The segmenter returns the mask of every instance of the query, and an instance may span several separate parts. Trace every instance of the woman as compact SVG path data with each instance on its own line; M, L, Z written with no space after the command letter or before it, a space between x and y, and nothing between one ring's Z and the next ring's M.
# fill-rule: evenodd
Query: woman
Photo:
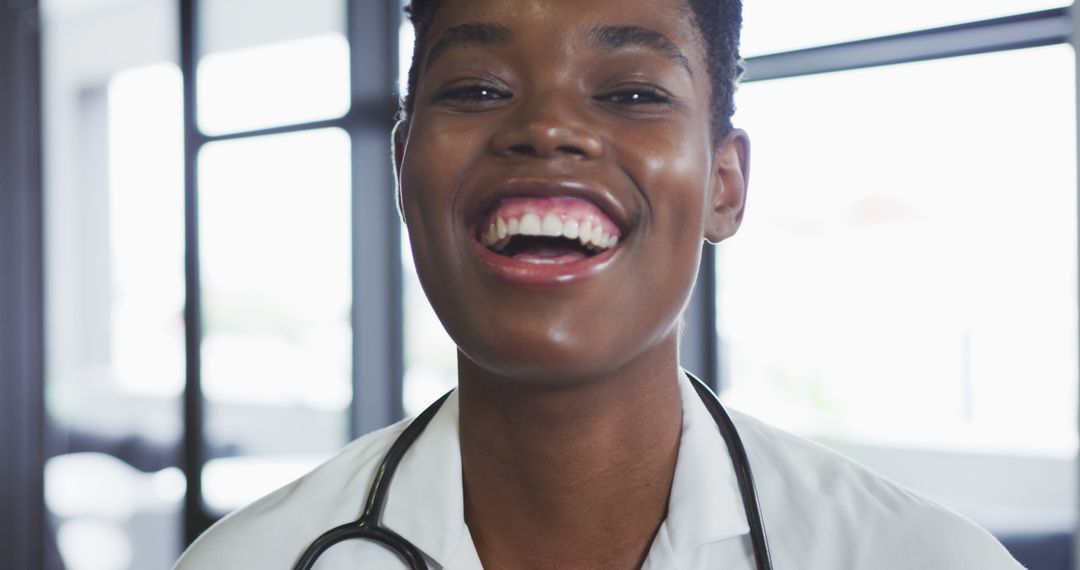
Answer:
M415 0L411 9L418 39L403 116L394 133L399 196L421 282L439 318L459 347L459 387L432 415L393 471L380 526L416 547L415 556L432 568L762 568L766 559L784 569L1020 568L987 532L836 455L742 415L732 414L752 467L770 554L755 531L756 501L736 472L743 459L720 431L722 423L678 365L680 320L694 283L704 241L716 243L734 234L743 216L749 170L748 136L730 125L738 66L739 0ZM358 519L382 459L405 431L407 421L361 438L314 472L220 522L190 548L178 568L290 568L326 530ZM346 540L319 554L315 568L402 568L401 554L370 540Z

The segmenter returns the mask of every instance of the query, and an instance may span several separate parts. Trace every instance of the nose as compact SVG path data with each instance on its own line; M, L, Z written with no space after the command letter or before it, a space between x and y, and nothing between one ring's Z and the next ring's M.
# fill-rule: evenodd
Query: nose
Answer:
M595 159L603 154L602 137L589 123L579 102L577 107L571 102L549 95L538 94L519 103L492 139L493 150L499 155L509 157L552 158L565 157L580 159Z

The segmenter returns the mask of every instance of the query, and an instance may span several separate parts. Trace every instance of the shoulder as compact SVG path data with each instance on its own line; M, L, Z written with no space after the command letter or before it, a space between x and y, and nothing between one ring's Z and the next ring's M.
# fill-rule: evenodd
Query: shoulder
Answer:
M779 567L786 559L799 568L859 568L939 570L958 568L978 568L988 570L1009 570L1022 568L992 535L971 521L930 501L841 454L741 413L732 411L731 415L747 448L771 546Z
M175 570L192 570L210 568L260 568L281 567L298 557L308 544L327 529L356 519L359 515L374 473L386 452L407 424L407 420L363 436L352 442L334 457L300 478L251 504L228 515L205 532L186 550L175 566Z

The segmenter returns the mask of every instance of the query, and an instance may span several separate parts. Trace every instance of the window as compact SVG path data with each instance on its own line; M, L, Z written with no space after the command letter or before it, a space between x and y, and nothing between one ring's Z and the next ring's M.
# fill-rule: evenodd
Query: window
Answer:
M46 5L44 109L48 130L45 137L47 262L47 410L52 447L45 471L45 500L51 520L48 528L66 568L168 568L180 552L184 477L177 465L183 427L180 400L184 385L183 156L181 78L169 32L176 25L173 7L165 1L111 5L80 11L71 6Z
M215 519L306 472L353 437L401 418L400 254L389 163L384 154L393 116L397 5L351 5L339 0L249 2L244 0L72 3L56 0L46 4L49 217L49 411L65 441L47 469L48 504L56 520L60 552L70 568L170 568L183 546ZM77 430L91 425L93 439ZM71 453L88 447L105 453Z
M210 460L202 478L210 512L225 514L270 492L321 463L350 439L348 407L351 401L350 142L346 132L333 128L214 142L203 147L199 159L201 273L203 306L202 389L206 399L206 436L209 447L235 450L230 457ZM283 461L294 468L275 467Z
M806 433L829 433L876 441L1002 451L1044 450L1067 454L1075 450L1076 306L1074 61L1071 47L1062 45L752 83L742 89L737 123L749 131L754 143L754 171L747 217L742 233L719 250L719 317L728 368L728 399L774 423Z
M959 2L927 8L917 3L884 7L840 0L804 6L776 1L747 5L744 48L749 58L748 79L737 95L735 124L750 132L753 167L746 218L738 235L716 248L716 323L725 402L777 425L820 440L997 531L1064 526L1076 516L1068 470L1077 452L1077 219L1075 54L1067 36L1067 11L1051 9L1026 15L1015 12L1058 7L1062 2ZM989 483L988 464L1010 469L1010 491ZM899 36L828 45L869 36L904 32ZM922 31L918 28L953 24L963 25ZM811 20L823 25L789 26Z
M200 3L199 34L201 56L198 66L199 127L206 134L213 135L342 117L349 109L349 51L345 31L345 4L339 0L310 0L301 6L287 0L252 2L241 0L217 0Z

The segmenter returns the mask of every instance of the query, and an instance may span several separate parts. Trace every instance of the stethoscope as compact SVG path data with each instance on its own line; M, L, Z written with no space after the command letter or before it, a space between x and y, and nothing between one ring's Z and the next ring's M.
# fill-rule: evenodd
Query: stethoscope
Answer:
M395 532L382 526L381 521L390 484L401 459L448 397L452 391L439 398L411 422L393 444L377 470L360 518L329 530L312 542L294 566L294 570L310 570L318 558L333 545L352 539L363 539L377 542L392 550L413 570L426 570L428 566L420 550L410 542ZM771 570L772 566L761 512L746 451L731 419L711 389L687 371L692 384L718 426L732 460L749 527L757 570Z

